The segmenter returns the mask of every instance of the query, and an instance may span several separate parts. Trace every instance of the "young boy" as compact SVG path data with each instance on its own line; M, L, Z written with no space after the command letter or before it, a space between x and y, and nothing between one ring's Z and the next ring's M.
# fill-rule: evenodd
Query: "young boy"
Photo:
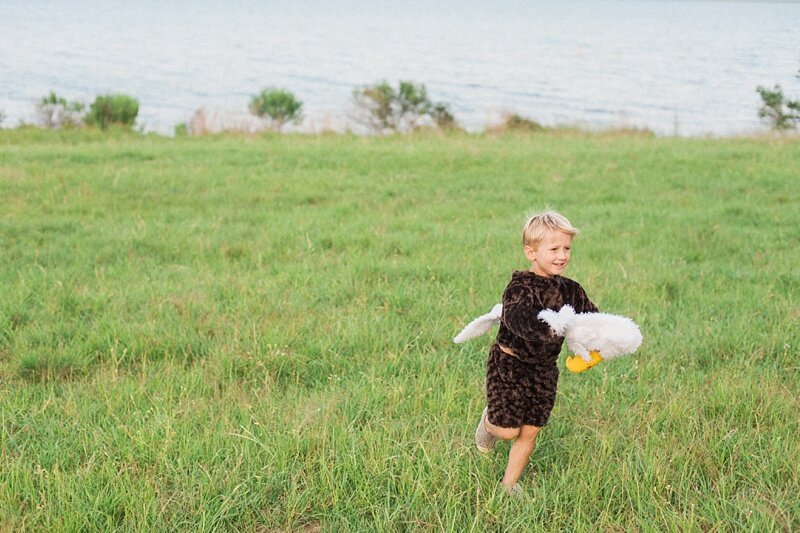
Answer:
M516 493L519 489L517 483L533 451L538 434L547 421L555 401L558 376L557 360L564 338L553 334L547 324L536 317L543 308L557 310L568 303L579 313L598 311L577 282L561 276L570 260L573 238L578 232L564 216L553 211L547 211L529 217L523 228L523 252L532 265L528 271L515 271L502 297L503 312L496 340L489 352L486 386L487 403L476 431L475 439L478 449L485 453L491 450L498 439L509 440L516 439L510 449L508 463L501 483L508 492Z

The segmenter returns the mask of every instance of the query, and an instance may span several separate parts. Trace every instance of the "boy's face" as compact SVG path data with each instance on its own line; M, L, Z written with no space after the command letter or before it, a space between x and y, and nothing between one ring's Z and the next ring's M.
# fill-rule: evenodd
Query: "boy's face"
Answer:
M524 247L526 258L531 261L531 271L538 275L545 277L549 277L562 274L570 260L572 236L563 232L550 230L545 233L544 237L535 248L528 245Z

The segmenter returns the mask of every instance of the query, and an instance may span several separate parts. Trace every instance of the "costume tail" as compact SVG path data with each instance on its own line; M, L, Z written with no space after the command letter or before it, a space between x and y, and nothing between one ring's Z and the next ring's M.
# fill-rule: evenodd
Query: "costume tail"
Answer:
M461 343L484 334L490 330L494 326L500 324L500 320L502 313L502 304L496 304L489 313L480 316L470 322L453 340L456 343Z

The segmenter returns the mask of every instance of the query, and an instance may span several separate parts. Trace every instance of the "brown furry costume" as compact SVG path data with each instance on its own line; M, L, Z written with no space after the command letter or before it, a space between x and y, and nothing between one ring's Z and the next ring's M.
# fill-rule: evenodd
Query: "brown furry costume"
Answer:
M491 348L487 365L487 391L488 419L493 425L511 428L523 425L545 426L555 401L558 376L557 359L565 337L553 335L547 324L536 317L542 309L559 310L564 304L570 304L577 313L594 312L598 311L577 282L561 276L543 277L529 271L515 271L503 295L503 312L495 344ZM501 350L500 345L510 349L515 355L509 355Z

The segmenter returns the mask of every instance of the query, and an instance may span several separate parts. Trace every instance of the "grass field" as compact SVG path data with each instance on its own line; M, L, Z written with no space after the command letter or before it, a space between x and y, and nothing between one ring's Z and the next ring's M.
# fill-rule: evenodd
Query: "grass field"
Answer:
M506 531L797 531L800 527L800 351L800 194L800 143L793 139L674 139L631 135L563 133L520 136L419 135L383 138L287 136L174 139L121 135L0 130L0 531ZM489 335L458 347L450 341L465 323L496 304L512 270L527 268L518 237L527 210L556 207L581 229L567 275L579 281L602 310L635 318L646 337L640 352L577 375L562 372L556 408L521 481L526 495L512 499L497 489L509 445L485 459L474 450L473 432L484 403L482 391Z

